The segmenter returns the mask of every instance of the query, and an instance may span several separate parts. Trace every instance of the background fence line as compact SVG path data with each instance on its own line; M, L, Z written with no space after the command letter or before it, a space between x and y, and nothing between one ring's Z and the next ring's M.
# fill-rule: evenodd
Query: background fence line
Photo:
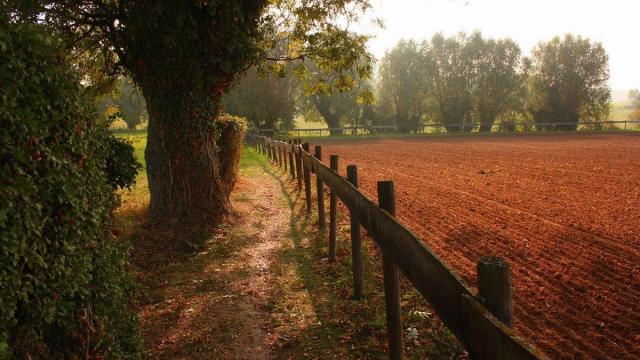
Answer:
M508 133L518 133L567 131L575 131L566 127L576 126L578 131L601 130L640 130L640 119L636 120L604 121L571 123L564 122L530 123L497 124L492 127L498 130L491 132ZM378 125L374 126L355 126L314 128L286 129L254 129L249 132L253 135L261 135L276 138L280 136L294 136L298 138L302 137L319 136L334 134L351 135L360 135L378 133L398 133L402 132L400 128L394 125ZM468 124L454 124L446 125L452 128L458 129L458 131L447 132L445 125L435 124L424 124L417 127L414 132L419 133L448 133L452 134L474 132L475 125L471 126ZM405 129L405 133L410 132Z
M298 191L302 191L300 176L304 176L304 188L307 212L311 215L311 173L315 174L317 187L319 224L323 224L324 216L324 186L348 208L351 218L352 268L354 299L363 299L363 275L359 226L364 227L381 251L384 259L385 298L390 359L399 359L403 358L402 331L402 321L399 306L398 270L418 291L427 300L443 322L467 350L473 359L548 359L545 355L514 333L513 325L509 268L503 258L482 258L478 264L479 296L452 270L446 266L428 246L395 218L395 199L392 181L378 182L380 204L376 204L357 188L357 166L348 165L348 180L336 172L338 159L337 155L331 156L336 166L328 167L321 161L322 154L321 147L316 147L315 157L309 153L309 143L300 144L300 139L293 140L293 144L274 140L266 137L249 135L247 139L248 144L271 159L273 165L282 167L282 159L295 157L295 171L290 171L290 177L298 179ZM330 219L335 219L336 207L330 205Z

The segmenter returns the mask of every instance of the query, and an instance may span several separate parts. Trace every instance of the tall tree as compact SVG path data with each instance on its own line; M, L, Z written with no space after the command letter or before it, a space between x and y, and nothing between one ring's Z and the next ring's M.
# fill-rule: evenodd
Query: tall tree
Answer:
M100 68L106 78L125 70L141 89L146 100L149 115L148 140L145 153L150 194L149 218L154 222L168 218L184 221L200 220L203 224L230 211L229 190L222 181L227 170L221 165L225 156L225 145L215 121L220 111L222 95L243 71L265 60L275 61L277 66L287 61L312 58L321 69L336 73L334 84L341 86L350 82L348 69L356 67L358 72L369 73L371 65L358 62L367 54L365 46L367 37L348 30L351 23L358 20L360 14L370 6L369 0L327 0L323 1L243 0L212 1L196 0L156 1L138 0L36 0L30 1L6 0L14 22L27 21L44 23L67 38L75 52L92 54L86 57L94 68ZM284 52L275 55L269 51L284 41L287 45Z
M429 114L436 122L444 126L448 132L465 131L472 131L473 125L472 112L473 108L472 95L476 69L474 64L479 56L479 50L474 43L469 42L467 36L463 34L453 37L446 38L440 33L433 36L430 42L424 42L422 49L425 65L426 90L429 98Z
M424 62L417 44L411 40L407 41L401 40L394 48L386 53L380 63L378 77L378 97L381 102L388 104L396 125L400 131L416 131L420 127L424 109L424 98L425 94L424 79Z
M562 39L557 37L546 43L541 43L533 49L529 72L529 110L533 116L538 128L565 130L576 130L580 119L597 122L608 116L609 106L611 97L608 85L609 74L608 55L601 44L581 37L568 34ZM562 123L563 125L555 126L541 125L547 123Z
M331 135L342 135L342 127L344 123L349 122L357 121L360 115L360 105L358 102L358 95L356 91L352 90L353 91L335 92L331 94L317 93L309 95L308 99L315 109L322 117L330 129Z
M119 81L116 102L115 102L119 109L121 115L129 128L133 129L142 122L142 118L146 116L146 104L144 98L133 82L127 78L121 78Z
M470 43L475 43L479 54L475 63L475 87L473 97L475 112L478 119L480 132L490 132L497 118L508 111L513 109L518 100L522 95L521 90L523 77L519 71L521 60L521 54L519 46L510 39L488 40L483 39L479 33L474 33L471 38Z
M280 127L291 128L296 110L295 98L297 86L297 80L292 76L280 75L270 72L259 72L257 68L253 67L223 96L223 110L233 115L245 117L254 128L275 130Z

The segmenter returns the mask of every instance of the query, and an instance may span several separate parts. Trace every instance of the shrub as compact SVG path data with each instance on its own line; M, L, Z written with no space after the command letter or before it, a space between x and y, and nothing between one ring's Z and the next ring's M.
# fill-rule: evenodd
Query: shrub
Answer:
M112 130L128 130L129 128L128 124L121 118L118 118L110 124L109 128Z
M224 186L228 189L227 194L231 191L236 182L239 169L239 163L244 139L247 129L246 119L229 115L221 115L216 119L217 133L219 136L217 143L222 152L220 159L222 159L220 164L221 172L225 177L222 179Z
M0 21L0 235L0 358L75 358L88 356L92 358L141 358L141 340L136 316L129 309L133 286L132 279L125 269L129 246L117 238L117 231L111 228L113 212L118 202L114 189L119 186L129 186L138 166L131 162L134 150L126 144L116 141L108 129L108 124L98 122L92 101L84 96L82 87L66 61L64 52L56 40L36 26L7 24Z

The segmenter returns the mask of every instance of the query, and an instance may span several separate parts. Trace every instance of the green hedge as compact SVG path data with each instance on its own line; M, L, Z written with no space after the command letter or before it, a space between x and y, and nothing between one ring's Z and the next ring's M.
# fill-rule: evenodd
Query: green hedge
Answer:
M93 358L141 358L141 338L137 319L130 308L133 281L125 269L130 245L118 239L116 229L111 228L113 211L118 204L115 187L130 186L139 165L133 159L133 148L113 137L105 124L98 123L92 100L85 96L79 81L66 61L65 52L55 39L36 26L7 24L0 19L0 352L0 358L73 358L89 356Z

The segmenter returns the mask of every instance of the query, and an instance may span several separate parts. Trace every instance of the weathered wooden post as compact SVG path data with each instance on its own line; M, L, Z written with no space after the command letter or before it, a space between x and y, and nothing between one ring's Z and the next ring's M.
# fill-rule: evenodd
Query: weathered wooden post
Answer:
M304 182L307 213L311 213L312 208L311 189L311 185L310 170L308 166L304 162L302 159L303 154L300 154L301 161L303 170ZM310 144L306 141L302 146L302 148L305 152L309 153Z
M288 156L289 168L290 176L295 179L295 173L293 155L293 151L294 149L292 140L289 140L287 150L288 148Z
M337 215L337 196L334 191L330 191L330 204L329 211L330 209L329 224L329 261L334 262L336 259L336 238L337 234L336 231L337 223L336 225ZM338 155L330 155L330 168L338 174L339 169L338 164L339 159Z
M283 157L282 157L285 173L288 171L288 145L284 145L283 147L282 145L282 153Z
M477 264L478 290L478 295L484 303L484 306L497 318L509 327L513 327L513 317L512 294L509 265L504 259L497 257L482 257Z
M352 264L352 271L354 294L354 300L362 300L364 297L364 277L361 240L360 225L356 209L350 209L350 221ZM357 165L349 165L347 168L347 179L354 187L358 188Z
M277 153L277 147L275 143L276 142L272 140L272 152L273 160L275 164L276 166L278 162Z
M303 174L302 163L301 155L300 150L300 139L296 139L296 147L295 147L297 152L295 153L296 165L296 175L297 179L298 191L302 191Z
M386 311L387 325L389 345L389 359L403 359L403 333L400 300L399 272L397 267L389 257L383 253L383 271ZM394 184L392 181L378 181L377 186L379 206L395 217L396 214Z
M276 143L277 150L278 164L281 169L283 165L282 156L282 148L279 143L277 145Z
M272 139L270 139L270 148L271 158L272 162L277 162L276 152L275 145Z
M325 223L325 218L324 197L324 193L322 181L316 172L316 190L317 194L318 216L318 224L320 228L324 228L326 224ZM315 146L315 150L314 157L320 161L322 161L322 150L321 146Z
M285 169L286 171L285 151L284 153L285 147L281 145L283 144L278 144L280 159L280 167Z

